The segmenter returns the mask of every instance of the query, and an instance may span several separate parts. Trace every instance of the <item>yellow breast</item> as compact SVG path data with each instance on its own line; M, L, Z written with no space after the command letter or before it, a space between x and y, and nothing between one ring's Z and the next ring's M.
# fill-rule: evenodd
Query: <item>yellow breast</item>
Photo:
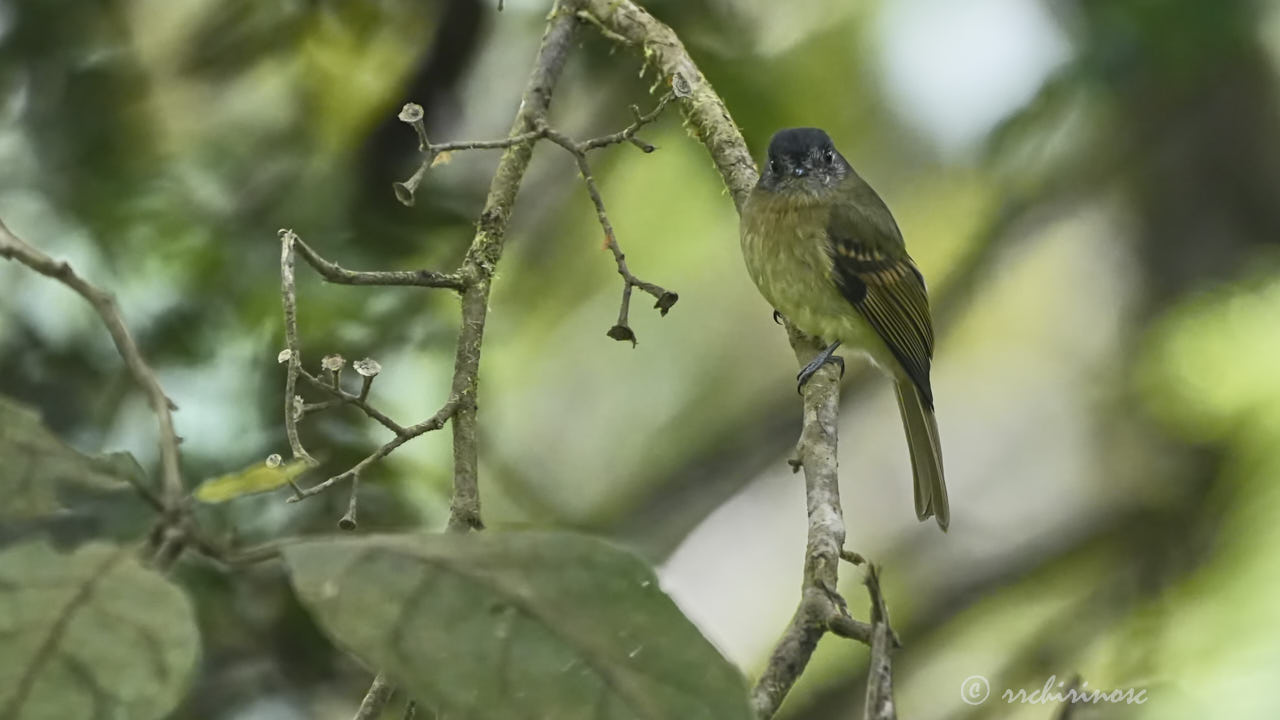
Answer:
M839 340L853 349L868 351L875 360L887 351L883 343L854 307L842 294L832 278L832 265L828 251L826 207L803 198L795 199L756 188L743 207L740 237L744 258L749 274L766 300L802 331L828 342Z

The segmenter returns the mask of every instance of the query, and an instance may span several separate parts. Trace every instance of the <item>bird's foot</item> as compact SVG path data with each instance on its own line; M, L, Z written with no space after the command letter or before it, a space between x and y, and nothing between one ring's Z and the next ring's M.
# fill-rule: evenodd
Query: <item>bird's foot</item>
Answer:
M840 340L829 345L822 351L797 374L797 392L801 392L804 386L823 365L830 363L837 365L840 370L840 375L842 379L845 371L845 363L842 357L833 354L840 345Z

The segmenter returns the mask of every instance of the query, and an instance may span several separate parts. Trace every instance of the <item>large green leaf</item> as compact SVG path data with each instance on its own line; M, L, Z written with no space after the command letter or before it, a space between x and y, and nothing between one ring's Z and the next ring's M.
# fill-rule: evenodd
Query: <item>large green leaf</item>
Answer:
M0 720L68 720L76 718L126 718L142 720L164 716L177 704L191 675L198 653L198 638L192 606L182 591L158 574L141 566L130 549L99 543L84 545L73 554L60 554L43 543L25 543L0 552Z
M309 541L289 546L284 553L296 590L324 628L366 663L385 672L410 695L445 716L484 719L682 720L751 718L743 679L661 591L650 568L632 554L601 541L568 533L490 533L468 535L387 536Z
M130 538L145 533L152 513L130 483L144 481L144 473L132 457L125 453L89 457L68 446L42 425L38 413L0 396L0 498L0 544L36 530L49 532L63 542L95 537Z

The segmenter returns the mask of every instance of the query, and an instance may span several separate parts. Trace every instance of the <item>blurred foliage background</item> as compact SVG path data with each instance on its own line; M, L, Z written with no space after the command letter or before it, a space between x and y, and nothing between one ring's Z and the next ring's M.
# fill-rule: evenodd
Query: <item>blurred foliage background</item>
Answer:
M1277 717L1273 679L1280 670L1280 524L1280 375L1275 370L1280 343L1280 102L1280 5L1259 0L870 0L654 0L644 4L680 34L759 155L777 127L821 125L888 201L930 285L940 335L934 380L955 520L948 536L912 518L907 453L887 383L866 371L849 373L839 445L849 546L883 563L886 597L906 647L897 657L900 715L912 718L1051 717L1051 706L962 703L961 682L982 674L997 693L1079 675L1092 688L1147 688L1148 704L1080 710L1077 717ZM391 0L1 0L0 5L0 216L17 233L117 293L127 319L175 402L189 480L220 475L284 450L277 228L290 227L326 256L354 269L452 268L467 245L497 154L460 153L431 172L414 208L399 206L389 187L417 165L415 137L394 115L405 100L424 104L433 140L499 138L509 127L549 3ZM661 149L649 156L623 145L595 157L596 174L633 272L681 294L670 316L633 308L638 347L608 339L620 286L570 157L544 144L525 183L495 289L481 370L482 490L489 527L572 527L619 540L658 564L663 585L727 657L754 675L794 607L804 545L804 488L784 462L799 429L793 356L741 267L734 211L705 153L671 112L642 135ZM272 566L231 574L189 562L178 569L204 627L201 670L177 717L253 719L349 716L369 676L323 640ZM9 263L0 267L0 393L38 408L56 434L87 452L125 450L154 467L153 420L89 307L63 287ZM300 269L301 342L308 356L376 357L384 366L372 399L404 424L426 418L446 399L458 313L445 292L329 287ZM556 127L584 138L625 126L630 103L653 103L638 61L588 30L555 97ZM440 527L448 511L449 439L443 432L411 442L366 477L362 528ZM271 493L200 510L209 525L246 542L332 530L346 497L336 492L294 505ZM860 712L866 648L828 638L782 712L785 718L849 718ZM348 467L386 438L361 416L325 414L303 428L332 471ZM843 591L863 611L855 572Z

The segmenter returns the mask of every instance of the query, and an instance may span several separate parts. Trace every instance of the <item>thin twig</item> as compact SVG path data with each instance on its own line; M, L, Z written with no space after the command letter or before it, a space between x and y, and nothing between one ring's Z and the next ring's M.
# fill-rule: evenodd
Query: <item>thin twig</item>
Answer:
M668 91L661 96L657 104L649 113L641 114L639 107L631 104L630 109L635 119L631 125L618 132L591 139L578 144L579 150L586 152L611 145L629 141L646 153L654 152L655 147L636 138L636 134L642 127L657 120L674 96L674 92Z
M429 170L440 161L447 160L447 154L454 151L492 149L507 149L517 145L529 143L542 137L542 131L538 129L510 136L501 140L458 141L436 144L430 142L426 133L421 107L411 102L401 111L401 119L414 127L420 141L420 147L423 157L416 171L405 181L393 183L393 189L398 200L406 206L413 206L417 190Z
M403 444L423 434L442 428L454 415L460 404L456 397L450 399L437 413L427 420L404 429L393 438L351 468L322 482L308 488L302 488L295 485L295 494L288 498L288 502L296 502L320 493L342 481L350 479L355 480L370 466L384 458Z
M871 645L873 629L872 625L843 615L837 615L828 620L828 629L831 633L840 637L857 641L867 645Z
M305 370L301 369L298 375L313 387L333 396L334 400L313 405L304 405L304 414L334 407L328 403L341 404L348 404L354 406L398 436L404 435L408 430L368 403L365 397L352 394L331 386ZM367 397L367 393L362 389L362 393Z
M281 241L281 279L287 358L287 371L284 408L286 434L294 458L303 461L313 467L319 464L306 450L300 440L297 429L297 420L301 413L296 384L301 368L301 356L297 333L297 307L295 273L295 248L298 237L290 230L281 230L279 234ZM291 482L296 492L300 492L297 485Z
M578 18L595 26L604 37L614 42L624 45L631 45L635 44L632 40L618 33L603 23L590 12L586 10L579 10L576 14Z
M338 520L338 527L343 530L348 531L354 531L358 526L357 518L360 478L359 474L352 475L352 482L350 490L348 509L346 513Z
M174 427L172 413L177 408L164 392L153 371L144 359L120 313L119 308L113 295L91 284L79 276L68 263L54 259L15 235L0 220L0 257L17 261L37 272L60 282L79 294L93 307L110 334L118 352L135 381L143 390L157 418L159 452L161 460L163 506L170 511L176 511L182 506L185 494L181 473L178 446L180 442Z
M664 316L678 300L678 295L652 283L641 280L630 272L608 216L602 196L595 182L586 154L587 150L625 141L633 137L635 131L647 121L655 118L669 99L669 94L664 97L650 117L641 115L633 125L618 133L591 141L579 143L552 128L544 128L544 136L570 153L575 159L584 185L596 211L597 219L604 233L605 245L611 252L624 283L618 321L607 333L609 337L621 341L630 341L634 346L637 341L634 332L629 326L628 318L632 287L638 288L656 298L655 308Z
M430 144L425 152L433 158L447 152L482 149L506 149L516 145L527 143L542 136L539 130L533 130L528 132L498 140L480 141L455 141L437 144Z
M341 399L332 399L316 403L305 403L301 406L300 413L300 418L313 414L341 406L345 404Z
M315 495L348 478L357 483L363 470L418 434L414 428L438 429L434 418L413 428L404 428L370 405L366 400L372 377L366 374L359 396L346 392L339 386L337 373L345 361L334 355L335 369L326 382L302 369L296 339L296 291L293 274L295 252L331 282L358 285L410 285L451 288L461 292L462 320L448 415L443 418L454 422L455 488L451 505L451 529L483 527L479 517L479 495L475 488L476 458L473 420L480 348L493 269L501 253L501 236L534 142L548 137L575 156L625 285L619 323L609 334L616 338L620 327L635 342L626 321L632 287L638 287L658 299L655 306L664 316L679 296L631 274L616 240L585 156L587 151L630 141L651 152L652 146L635 139L636 131L657 119L673 95L667 92L652 111L643 114L633 105L634 122L619 132L578 143L546 126L547 97L541 87L541 64L536 66L524 99L541 99L541 109L526 115L524 103L508 139L431 144L426 132L422 107L410 102L401 110L400 119L413 127L426 158L413 179L397 185L397 193L412 194L425 171L442 153L458 150L505 148L477 233L461 267L454 273L386 271L356 273L322 257L291 231L282 231L282 293L284 297L289 367L286 395L295 399L297 377L334 398L320 403L306 403L291 399L286 406L286 428L295 456L304 453L296 429L297 419L344 403L354 405L397 436L352 468L305 490L291 482L295 493L290 502ZM348 515L338 524L342 527L353 526L357 500L353 493ZM486 220L501 220L502 227L485 227ZM572 28L572 20L558 16L562 25ZM557 38L549 29L543 43ZM557 45L556 53L568 53ZM510 161L520 157L518 166Z
M869 563L864 581L871 599L872 634L870 659L863 717L867 720L896 720L896 705L893 699L891 653L900 644L890 625L887 610L880 587L878 567Z
M605 246L611 250L624 284L618 322L607 332L609 337L636 345L636 337L628 322L629 306L632 288L637 287L656 298L655 308L664 316L678 300L678 295L652 283L641 280L630 273L610 222L586 156L589 151L629 141L648 154L656 149L653 145L637 138L637 131L655 121L675 95L670 91L663 94L654 108L643 114L636 105L631 106L634 122L617 132L579 142L547 126L544 116L529 130L513 134L506 139L487 141L464 141L436 144L431 142L426 131L423 108L415 103L406 104L400 114L400 119L414 128L423 157L419 166L409 179L393 184L398 198L406 205L412 205L416 192L427 172L443 155L454 150L503 149L527 145L544 138L550 140L573 155L605 235ZM459 272L444 277L460 280ZM330 263L329 268L338 267Z
M427 270L405 271L352 271L325 259L303 241L295 235L293 241L298 254L326 280L336 284L371 286L411 286L452 289L459 291L463 289L462 279L453 273L441 273Z
M376 720L381 717L383 709L389 701L396 690L383 673L378 672L352 720Z

